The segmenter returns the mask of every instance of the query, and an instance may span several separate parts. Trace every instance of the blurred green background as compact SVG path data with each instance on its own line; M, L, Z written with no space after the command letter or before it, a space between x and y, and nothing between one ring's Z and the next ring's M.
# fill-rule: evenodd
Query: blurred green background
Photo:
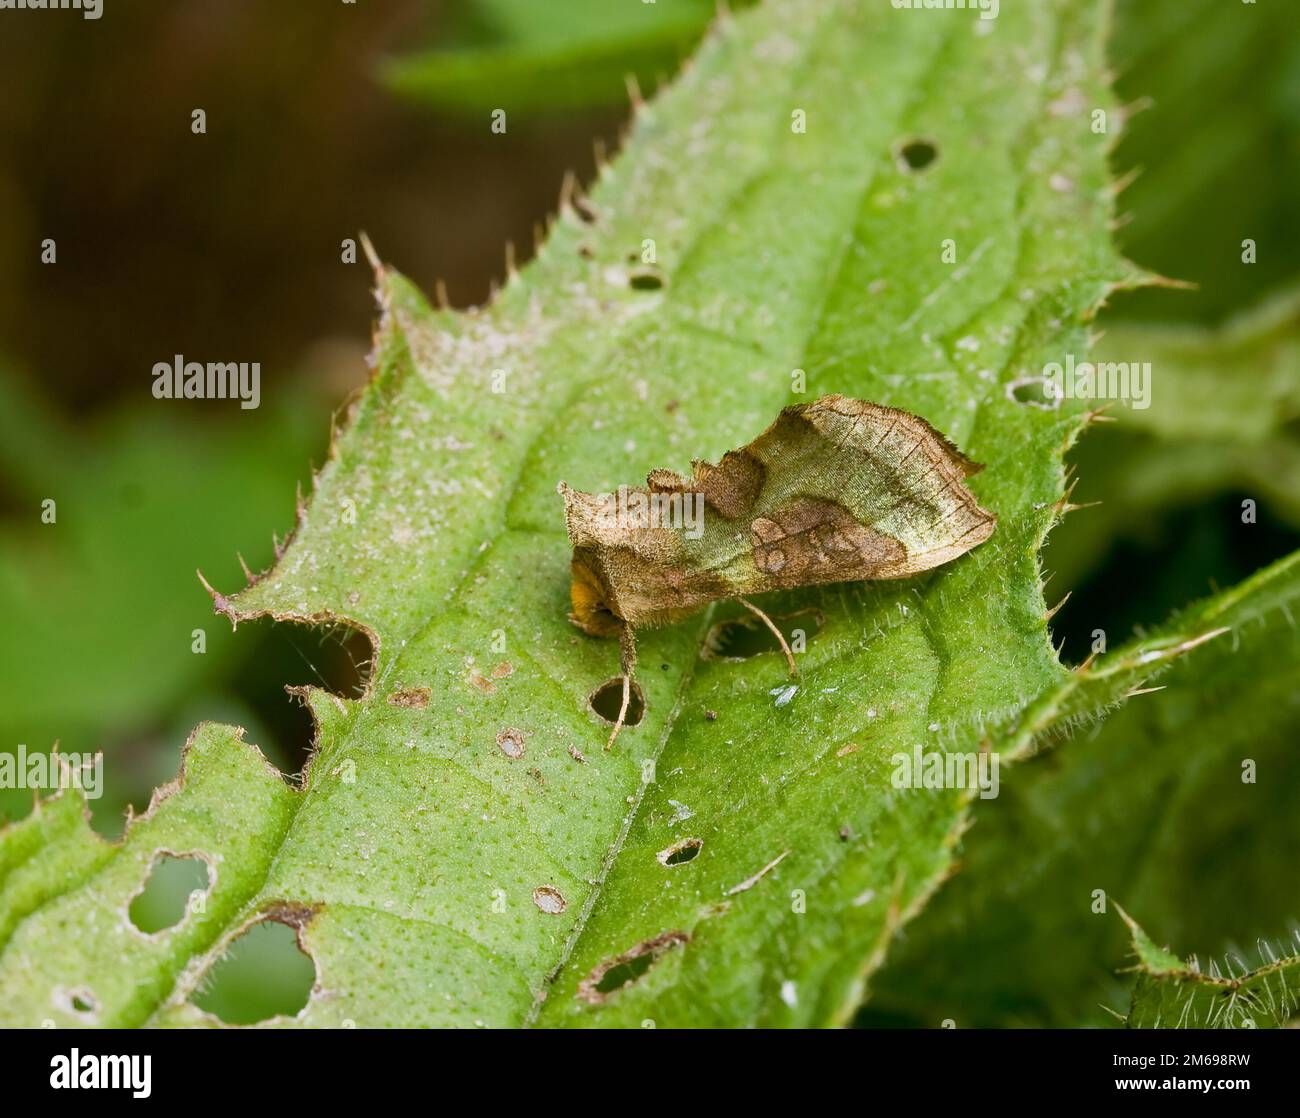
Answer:
M327 453L331 416L364 381L373 307L367 265L341 262L341 241L367 231L381 255L430 293L440 281L456 307L482 302L504 272L506 242L526 261L570 170L590 182L600 146L612 152L629 117L627 74L648 94L677 68L713 15L714 1L369 0L356 6L305 0L180 0L147 6L108 3L105 19L10 18L0 49L0 347L0 748L105 753L105 793L94 805L94 827L110 837L176 770L181 743L200 719L237 722L287 774L302 768L311 723L285 685L358 686L363 651L342 635L286 625L229 626L214 616L194 570L225 591L242 585L239 556L260 571L294 518L294 492ZM1197 285L1194 291L1159 288L1116 298L1099 323L1109 337L1218 345L1204 375L1269 387L1239 392L1238 413L1205 414L1156 380L1151 411L1093 430L1072 454L1080 483L1074 500L1104 503L1066 518L1044 554L1050 600L1073 593L1053 624L1068 660L1082 660L1097 628L1114 644L1214 585L1227 586L1300 544L1300 391L1295 343L1300 242L1300 3L1120 0L1111 50L1120 98L1131 109L1113 159L1117 173L1140 172L1120 196L1120 242L1138 264ZM172 356L262 363L262 406L153 400L151 366ZM0 818L30 811L31 793L0 790ZM1244 497L1259 501L1259 522L1246 530L1238 514ZM156 902L165 907L193 887L180 878ZM488 127L494 107L510 113L504 136ZM190 112L205 109L207 135L191 134ZM1241 264L1242 239L1257 242L1258 263ZM43 239L57 241L57 264L41 263ZM57 501L57 523L41 523L44 500ZM200 628L207 652L191 651Z

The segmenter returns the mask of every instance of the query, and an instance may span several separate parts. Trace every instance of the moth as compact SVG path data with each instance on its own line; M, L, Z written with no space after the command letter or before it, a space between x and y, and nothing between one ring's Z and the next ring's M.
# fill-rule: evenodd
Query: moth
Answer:
M636 662L635 629L677 623L716 601L735 600L763 621L783 649L791 675L798 675L793 655L779 628L747 595L841 582L905 578L954 560L991 537L997 517L980 506L964 481L982 469L925 420L905 411L831 394L813 402L785 407L768 429L744 447L726 453L717 465L694 460L689 479L662 468L649 473L646 488L620 487L617 494L589 494L559 483L571 547L571 622L595 637L620 636L622 707L605 747L611 748L626 719Z

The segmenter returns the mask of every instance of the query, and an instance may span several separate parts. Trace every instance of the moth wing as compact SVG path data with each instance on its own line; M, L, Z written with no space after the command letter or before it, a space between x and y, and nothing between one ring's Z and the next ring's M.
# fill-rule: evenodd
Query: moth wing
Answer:
M955 559L991 536L997 516L982 508L964 481L982 469L928 422L905 411L832 394L811 403L786 407L775 424L748 448L772 471L772 462L797 463L800 480L787 484L782 491L763 494L766 517L781 528L788 542L779 549L788 563L790 548L812 547L819 557L811 570L842 570L855 565L849 550L823 547L826 539L851 544L858 556L856 572L839 578L901 578ZM780 577L784 583L797 577L793 570ZM755 540L756 563L762 568L758 550L761 541Z

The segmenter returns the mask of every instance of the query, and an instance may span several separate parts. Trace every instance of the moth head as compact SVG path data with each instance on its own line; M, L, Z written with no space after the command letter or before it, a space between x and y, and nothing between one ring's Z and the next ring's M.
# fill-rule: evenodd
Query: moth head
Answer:
M571 600L573 608L570 618L580 629L593 636L602 637L615 635L622 630L624 623L614 610L608 588L589 559L576 552L571 564Z
M671 527L626 523L618 502L626 497L622 488L617 495L594 495L573 490L561 483L558 490L564 498L568 533L572 546L571 619L585 632L599 637L618 634L628 624L661 624L688 595L684 586L687 576L678 529ZM649 490L627 490L632 498L645 499Z
M602 549L607 543L608 510L606 501L597 496L574 490L561 481L556 489L564 499L567 530L574 551L571 566L571 600L573 608L570 618L579 628L593 636L610 636L622 630L623 621L616 611L614 596L603 573L599 558Z

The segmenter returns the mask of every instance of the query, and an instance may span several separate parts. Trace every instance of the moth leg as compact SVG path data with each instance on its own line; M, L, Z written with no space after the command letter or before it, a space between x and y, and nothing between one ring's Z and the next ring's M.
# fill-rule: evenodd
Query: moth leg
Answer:
M777 639L786 658L791 677L797 677L798 674L793 654L783 634L766 613L745 599L738 598L739 603L756 615L767 627Z
M605 746L606 751L611 749L625 722L626 715L630 705L631 687L636 665L635 635L632 626L625 622L620 634L620 664L622 675L622 702L618 717Z

